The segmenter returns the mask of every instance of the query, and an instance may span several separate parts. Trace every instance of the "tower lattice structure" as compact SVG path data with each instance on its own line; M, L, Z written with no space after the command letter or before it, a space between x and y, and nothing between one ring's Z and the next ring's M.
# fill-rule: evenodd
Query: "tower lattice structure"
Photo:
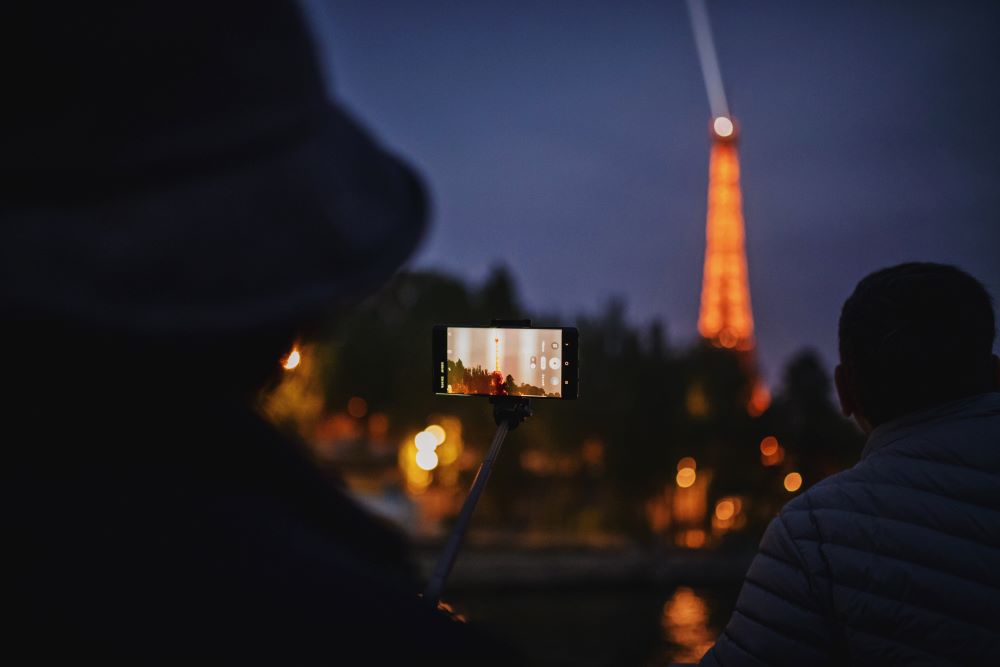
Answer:
M739 351L751 379L751 393L748 399L748 409L751 414L760 414L770 404L770 394L758 375L755 355L754 322L752 313L745 244L745 228L740 181L740 169L735 128L727 118L722 124L717 119L713 127L710 159L705 257L698 329L701 336L714 346Z

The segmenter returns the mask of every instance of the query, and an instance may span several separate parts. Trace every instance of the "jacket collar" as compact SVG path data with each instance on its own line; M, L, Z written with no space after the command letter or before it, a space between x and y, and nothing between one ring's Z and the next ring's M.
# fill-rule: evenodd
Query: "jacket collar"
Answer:
M992 414L1000 415L1000 392L994 391L953 401L923 411L912 413L880 425L871 432L861 454L861 459L886 446L934 423L945 421L953 421Z

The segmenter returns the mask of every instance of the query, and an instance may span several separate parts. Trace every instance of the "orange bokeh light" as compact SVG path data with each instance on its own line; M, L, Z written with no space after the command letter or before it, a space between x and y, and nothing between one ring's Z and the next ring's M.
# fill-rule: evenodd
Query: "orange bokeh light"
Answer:
M789 492L796 492L801 488L803 481L801 474L797 472L791 472L784 477L784 488Z
M687 488L692 486L695 482L697 476L695 469L688 467L686 467L679 470L676 475L676 483L681 488Z
M363 398L357 397L352 397L348 402L347 411L350 416L358 419L363 418L368 412L367 403Z
M716 505L715 514L720 521L727 521L733 517L736 511L736 507L734 501L727 499L723 499Z
M785 457L785 449L774 439L773 447L766 437L761 444L761 463L765 466L770 467L775 466L783 462ZM765 448L769 453L765 454Z
M389 427L389 421L387 416L383 413L373 413L368 420L368 426L370 435L374 438L382 438L387 435Z
M760 442L760 451L763 456L770 457L777 453L779 445L775 436L767 436Z
M704 530L700 529L689 529L682 534L682 543L684 547L696 549L701 548L706 544L706 534Z
M759 416L765 412L770 405L771 401L771 395L769 390L761 381L757 381L753 387L747 408L750 416L755 417Z

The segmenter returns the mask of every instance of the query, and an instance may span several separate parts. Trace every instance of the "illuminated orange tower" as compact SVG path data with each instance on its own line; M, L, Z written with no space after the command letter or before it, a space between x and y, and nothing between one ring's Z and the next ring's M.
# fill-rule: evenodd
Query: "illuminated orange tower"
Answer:
M709 175L705 258L698 329L701 336L714 346L740 351L753 382L748 404L748 411L754 415L762 413L770 403L770 394L758 375L754 353L755 343L745 245L745 225L743 215L736 127L728 116L717 116L713 123Z
M499 342L499 338L495 337L494 341L495 345L495 369L491 374L491 393L495 395L506 395L507 391L504 376L500 369L499 360L500 347Z
M698 330L701 335L715 346L746 351L754 348L753 326L745 248L745 233L740 184L740 172L736 143L736 132L732 121L725 117L718 117L713 124L713 140L710 159L705 258Z

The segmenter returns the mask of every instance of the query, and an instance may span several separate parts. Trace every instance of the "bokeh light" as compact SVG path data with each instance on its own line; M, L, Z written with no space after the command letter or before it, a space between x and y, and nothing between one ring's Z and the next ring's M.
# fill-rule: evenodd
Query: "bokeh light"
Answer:
M797 472L791 472L784 477L784 488L789 492L796 492L801 488L803 481L801 474Z
M435 439L436 445L440 445L446 441L446 431L442 426L435 424L428 426L425 430L425 432L430 433Z
M429 451L433 454L434 448L438 445L438 441L435 435L425 430L420 432L415 436L414 441L418 451Z
M718 116L713 123L713 129L717 135L724 138L732 135L734 131L734 126L732 120L724 116Z
M350 416L358 419L362 418L366 415L368 410L367 403L363 398L355 396L348 400L347 411Z
M723 499L716 505L715 514L720 521L727 521L734 516L736 509L735 503L729 499Z
M431 449L418 449L416 456L416 464L422 469L428 471L435 469L439 462L437 454Z
M292 370L299 366L301 359L301 352L297 349L293 348L284 361L282 365L285 370Z

